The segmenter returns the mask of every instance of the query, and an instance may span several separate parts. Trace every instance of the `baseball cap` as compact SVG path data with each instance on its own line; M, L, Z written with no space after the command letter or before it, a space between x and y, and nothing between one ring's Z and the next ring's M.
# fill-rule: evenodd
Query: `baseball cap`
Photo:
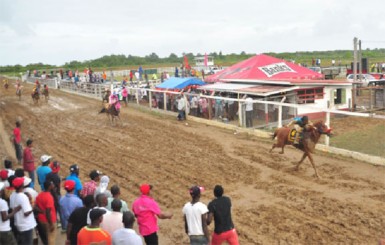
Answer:
M64 188L68 191L72 191L75 187L75 183L76 185L75 181L71 180L66 180L64 184Z
M60 169L60 163L56 161L55 161L51 163L50 163L49 167L50 167L53 173L58 173Z
M106 213L106 210L97 208L93 209L90 212L90 217L91 221L94 221L99 218Z
M24 177L23 187L24 185L24 187L29 186L32 181L32 179L28 177Z
M42 155L40 159L42 163L49 161L52 157L53 156L46 155Z
M96 170L92 170L89 175L92 180L93 180L102 174L100 171Z
M18 188L23 186L24 182L24 177L16 177L12 182L13 187Z
M74 164L70 166L70 171L73 172L79 169L79 166L76 164Z
M6 180L8 177L8 171L4 169L0 171L0 177L2 180Z
M140 190L142 194L147 195L148 195L151 189L152 189L152 185L147 184L143 184L140 186Z

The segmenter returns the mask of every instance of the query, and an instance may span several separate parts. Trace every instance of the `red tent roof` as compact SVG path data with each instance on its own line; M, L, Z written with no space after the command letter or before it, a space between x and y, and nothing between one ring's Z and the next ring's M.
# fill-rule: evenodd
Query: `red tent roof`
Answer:
M207 77L204 81L210 82L214 82L219 81L223 79L229 79L246 80L244 81L252 80L271 79L275 80L286 79L323 79L323 75L306 68L284 60L273 57L267 55L261 54L262 55L257 55L250 58L225 69L217 73Z

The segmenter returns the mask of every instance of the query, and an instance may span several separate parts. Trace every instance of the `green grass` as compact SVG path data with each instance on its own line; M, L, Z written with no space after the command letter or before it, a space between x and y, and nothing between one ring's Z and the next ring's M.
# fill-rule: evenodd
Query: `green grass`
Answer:
M385 157L385 121L384 124L371 126L372 125L368 124L365 130L348 131L348 132L340 134L331 138L330 143L331 146L349 150L368 154L376 156Z

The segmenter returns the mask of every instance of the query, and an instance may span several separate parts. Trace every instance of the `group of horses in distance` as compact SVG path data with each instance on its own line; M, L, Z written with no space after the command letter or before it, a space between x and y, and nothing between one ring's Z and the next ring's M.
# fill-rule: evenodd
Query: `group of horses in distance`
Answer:
M315 175L318 179L320 177L317 171L316 166L312 154L314 153L315 147L319 140L321 135L325 135L329 137L331 136L331 131L332 129L327 126L323 121L317 121L310 127L305 127L303 132L303 136L300 144L295 144L290 140L290 136L291 128L287 127L283 127L276 129L272 137L273 139L277 138L277 141L273 145L270 151L270 154L274 148L281 147L281 154L285 153L284 152L284 147L287 145L292 145L303 152L302 158L300 160L296 165L295 170L299 170L300 166L306 158L308 158L315 171Z

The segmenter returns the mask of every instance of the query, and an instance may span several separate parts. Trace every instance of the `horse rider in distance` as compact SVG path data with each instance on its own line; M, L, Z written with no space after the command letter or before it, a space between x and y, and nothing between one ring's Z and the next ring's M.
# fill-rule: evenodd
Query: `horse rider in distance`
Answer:
M309 122L308 116L305 116L301 117L297 117L287 125L284 127L289 127L293 125L294 125L295 130L297 131L293 144L297 145L301 143L300 142L303 136L303 132L304 128L308 129L311 127L315 128L314 127L313 124L310 120Z

